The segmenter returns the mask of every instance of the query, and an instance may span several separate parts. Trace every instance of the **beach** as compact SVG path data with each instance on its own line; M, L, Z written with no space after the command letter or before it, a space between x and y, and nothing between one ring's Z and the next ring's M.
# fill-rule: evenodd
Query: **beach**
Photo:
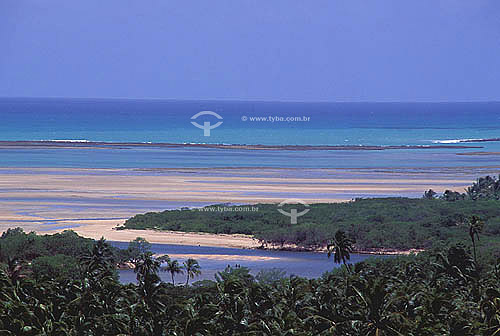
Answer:
M160 244L181 245L198 246L235 248L245 249L256 248L260 246L257 240L248 235L238 234L215 234L192 232L163 231L147 230L116 230L116 225L122 224L122 221L97 221L87 225L83 225L72 229L82 236L97 239L104 238L111 241L129 242L138 237L145 238L148 242Z
M133 230L114 230L135 214L185 207L200 207L208 205L225 203L238 204L279 203L288 198L300 199L309 204L318 203L345 202L358 197L421 197L424 191L431 188L439 193L447 189L461 191L475 179L476 174L496 168L459 169L330 169L222 168L205 169L201 168L165 169L89 169L67 168L0 168L0 230L18 226L41 233L53 233L71 229L86 237L98 239L102 236L112 241L129 241L138 236L145 237L149 241L158 243L247 248L257 247L259 243L248 236L232 236Z

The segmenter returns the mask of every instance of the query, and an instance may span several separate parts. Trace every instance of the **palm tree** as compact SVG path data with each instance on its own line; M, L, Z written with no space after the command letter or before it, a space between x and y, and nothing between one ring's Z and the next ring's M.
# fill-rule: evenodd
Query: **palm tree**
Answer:
M167 262L167 265L164 270L167 272L169 272L171 275L172 280L172 284L175 285L175 281L174 278L175 274L183 274L183 272L182 268L177 260L173 260L169 259L165 262Z
M350 254L353 250L353 241L347 237L344 231L338 230L335 234L334 238L330 242L327 247L328 251L328 258L330 258L331 254L334 253L334 262L340 264L341 262L349 269L347 264L347 260L350 260Z
M141 258L137 260L134 271L137 275L137 279L139 283L146 281L148 277L153 275L157 275L161 265L160 261L153 258L152 252L147 252L139 257Z
M152 252L146 252L145 254L141 254L140 258L137 262L134 270L137 274L138 285L137 292L142 299L141 303L144 310L149 311L153 314L154 326L154 330L161 330L162 323L161 319L156 318L164 310L165 306L161 301L161 297L163 288L161 285L161 280L158 275L159 270L161 265L161 261L153 257ZM158 331L153 334L160 334Z
M201 268L197 260L195 259L190 258L183 262L183 268L185 269L187 277L186 280L186 287L188 286L189 278L194 279L194 277L200 275L201 273Z
M113 253L109 244L105 240L103 236L101 239L95 242L91 252L84 255L80 258L84 273L87 276L93 281L97 281L98 279L102 279L108 277L113 276L115 267L114 262L114 258Z
M470 220L469 221L469 235L473 244L474 260L477 266L476 245L475 239L476 237L479 242L479 234L481 233L484 226L484 222L477 216L472 216Z

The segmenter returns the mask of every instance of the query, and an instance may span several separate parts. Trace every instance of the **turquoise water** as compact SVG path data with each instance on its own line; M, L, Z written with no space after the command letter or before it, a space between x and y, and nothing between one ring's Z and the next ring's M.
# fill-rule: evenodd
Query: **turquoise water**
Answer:
M200 101L53 99L14 99L0 98L0 141L27 140L69 140L119 142L257 144L280 145L416 145L459 144L460 139L491 139L500 137L500 103L317 103L216 102ZM229 167L367 168L394 167L473 167L498 165L499 155L458 155L477 151L500 152L500 141L460 144L482 147L470 149L430 149L363 151L352 150L338 151L241 150L227 149L137 147L101 148L20 148L0 147L0 167L152 168ZM223 124L212 130L209 137L203 136L203 131L191 125L191 116L203 110L215 111L223 118ZM308 118L308 121L260 122L249 120L259 118ZM207 120L213 123L215 117L205 116L195 120L202 124Z
M121 149L109 148L105 149L97 148L0 148L0 167L56 167L79 168L187 168L218 167L273 167L296 168L375 168L396 167L400 168L417 167L474 167L498 165L500 155L457 155L457 153L464 153L477 151L477 149L431 149L368 151L363 150L323 151L249 150L186 148L135 148Z
M293 144L326 145L397 145L430 144L437 140L477 138L494 138L500 136L500 103L281 103L249 102L136 100L46 99L14 99L0 98L0 140L43 140L74 139L115 142L140 142L262 144L289 145ZM214 111L222 117L223 125L211 131L210 137L203 136L203 131L191 125L191 116L203 110ZM307 117L308 121L263 122L251 121L251 117ZM203 116L195 121L206 121L215 120L213 116ZM242 121L242 117L247 117L247 121Z

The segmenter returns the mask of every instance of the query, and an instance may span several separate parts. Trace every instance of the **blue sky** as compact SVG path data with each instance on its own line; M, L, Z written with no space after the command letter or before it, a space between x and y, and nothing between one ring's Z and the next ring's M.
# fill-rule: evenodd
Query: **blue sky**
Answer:
M500 100L500 0L369 0L323 0L307 1L285 0L170 1L92 0L78 1L56 0L2 0L0 4L0 96L45 97L97 97L306 101L469 101Z

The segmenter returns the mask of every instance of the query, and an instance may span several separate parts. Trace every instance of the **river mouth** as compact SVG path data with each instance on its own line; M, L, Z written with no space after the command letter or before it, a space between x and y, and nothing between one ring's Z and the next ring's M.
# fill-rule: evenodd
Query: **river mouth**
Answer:
M317 278L339 266L333 262L333 258L328 258L326 253L316 252L303 252L245 249L186 245L156 244L152 243L151 248L152 252L159 255L168 254L172 259L176 259L181 263L189 258L197 259L201 267L202 274L193 280L214 280L217 273L222 271L228 266L235 267L240 266L249 268L252 275L256 275L261 270L281 269L286 272L287 276L295 275L307 278ZM118 270L121 283L133 283L137 280L133 269ZM363 261L369 258L386 258L394 256L376 256L361 254L351 254L350 264ZM128 243L124 242L109 241L111 245L123 249L128 248ZM160 272L161 279L166 282L171 282L170 273ZM176 275L176 282L182 283L185 279L185 275Z

